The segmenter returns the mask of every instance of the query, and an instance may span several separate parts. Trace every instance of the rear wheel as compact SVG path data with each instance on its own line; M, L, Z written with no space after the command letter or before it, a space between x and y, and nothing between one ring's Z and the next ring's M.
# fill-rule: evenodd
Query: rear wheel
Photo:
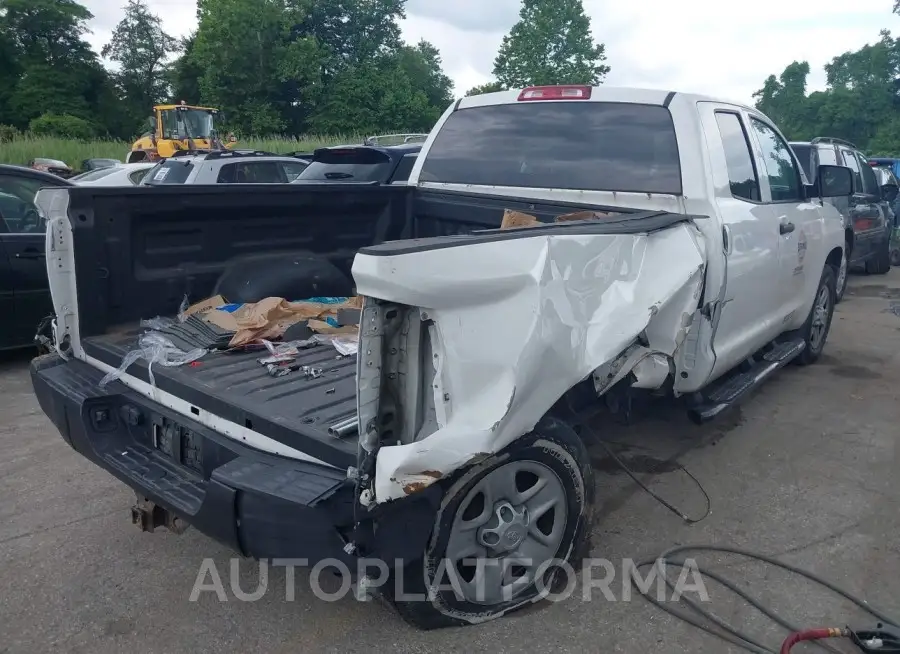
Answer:
M806 322L799 332L805 342L806 347L795 361L801 365L808 365L813 363L820 357L826 343L833 317L835 302L835 295L836 273L833 267L826 265L821 276L813 304Z
M501 453L467 470L449 487L443 500L424 558L403 568L401 583L387 584L389 594L400 588L407 594L422 594L428 598L420 601L389 597L406 621L425 629L488 621L537 601L570 582L568 576L587 551L590 534L594 491L592 470L585 447L576 434L561 422L544 418L531 433L520 438ZM573 566L566 571L563 561Z
M890 244L889 239L885 239L878 249L875 255L866 262L866 272L869 274L884 274L888 273L891 267L891 261Z
M848 250L849 244L848 243L842 252L842 256L840 264L837 269L836 275L835 304L842 300L847 287L849 274L848 276Z

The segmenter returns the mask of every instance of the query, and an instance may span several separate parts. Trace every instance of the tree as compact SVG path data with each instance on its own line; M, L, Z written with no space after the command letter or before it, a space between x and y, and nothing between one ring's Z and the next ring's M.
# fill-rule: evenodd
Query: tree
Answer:
M825 67L827 86L825 90L806 95L806 80L811 68L806 62L792 62L778 77L771 75L754 95L757 107L772 118L791 140L808 140L817 136L831 136L846 139L872 154L900 154L900 121L897 117L900 101L898 91L900 76L900 39L894 39L889 31L881 31L878 40L859 49L836 56Z
M284 0L198 0L199 25L193 46L192 58L202 72L199 82L203 102L224 110L232 126L244 133L274 133L282 130L285 125L275 105L281 97L279 91L279 69L290 25L287 21L287 7Z
M163 30L160 18L151 13L144 0L128 0L124 16L113 31L111 41L102 48L102 56L120 65L119 69L112 77L135 122L135 126L145 117L152 106L168 98L169 92L169 69L167 58L177 50L177 42Z
M181 56L169 67L170 77L169 85L172 91L170 98L172 102L184 101L189 104L197 104L201 103L200 79L204 71L194 57L194 45L196 38L196 32L186 37L182 38L178 46Z
M466 96L470 96L506 90L503 84L497 81L493 81L471 88L466 92Z
M507 89L533 85L566 84L599 84L610 68L603 63L606 59L604 45L595 43L592 37L589 18L585 15L582 0L523 0L519 20L504 38L494 64L494 75Z
M784 132L793 134L795 138L811 138L815 135L808 135L804 133L810 122L807 112L806 97L807 79L811 69L808 63L795 61L786 67L778 79L772 74L765 82L763 88L753 94L757 100L756 107L775 121Z
M101 109L97 101L104 93L108 78L97 57L83 37L87 30L87 23L93 16L85 7L73 0L0 0L0 33L5 50L3 57L9 59L15 73L15 82L4 89L6 112L13 119L8 121L20 128L27 127L30 121L45 113L69 114L95 123Z
M453 81L442 71L442 62L439 50L429 42L423 39L414 46L405 45L400 48L398 54L398 64L404 71L414 87L423 91L428 99L429 105L440 113L453 101Z

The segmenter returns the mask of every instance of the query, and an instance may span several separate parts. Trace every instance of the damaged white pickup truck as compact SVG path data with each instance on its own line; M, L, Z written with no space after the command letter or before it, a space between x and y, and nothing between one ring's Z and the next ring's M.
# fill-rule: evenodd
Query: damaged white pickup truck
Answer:
M72 447L137 491L131 518L144 529L192 525L249 557L294 559L389 562L391 574L368 579L412 622L426 628L491 619L535 601L553 585L558 563L583 555L590 536L594 484L587 451L573 427L587 400L645 392L678 396L698 422L715 416L788 362L811 363L821 355L828 334L844 240L839 214L821 198L853 194L850 169L825 165L808 181L776 126L754 109L694 95L627 89L557 86L466 97L449 108L429 136L405 187L350 184L132 189L54 189L41 191L38 202L48 224L47 262L55 310L55 353L34 360L31 377L42 407ZM231 306L272 298L363 297L356 356L342 356L326 344L293 351L291 374L271 376L252 347L216 349L209 338L188 366L138 357L110 384L99 384L141 340L140 319L174 314L184 294L197 301L214 295ZM180 342L209 333L208 318L192 317L179 332Z

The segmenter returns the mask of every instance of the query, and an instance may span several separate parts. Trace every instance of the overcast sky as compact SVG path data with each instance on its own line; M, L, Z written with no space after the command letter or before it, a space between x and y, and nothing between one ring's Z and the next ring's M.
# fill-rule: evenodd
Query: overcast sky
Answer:
M834 56L877 40L880 28L900 30L900 18L891 14L892 0L757 0L751 3L696 0L680 3L669 0L584 0L585 11L591 18L595 39L606 44L607 62L611 67L606 84L699 92L747 103L769 74L781 72L793 60L808 60L811 66L810 91L824 86L822 66ZM441 49L445 72L454 80L458 96L476 85L490 80L494 57L502 38L518 18L519 0L409 0L402 33L409 43L424 38ZM162 17L167 32L180 37L197 26L194 0L147 0L152 10ZM112 29L122 16L125 0L81 0L93 13L91 44L98 50L109 40Z

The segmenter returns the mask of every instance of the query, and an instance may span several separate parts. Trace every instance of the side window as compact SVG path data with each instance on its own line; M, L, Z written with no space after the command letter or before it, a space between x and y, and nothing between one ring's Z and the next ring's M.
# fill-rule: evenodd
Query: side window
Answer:
M149 171L146 169L140 169L132 172L128 174L129 180L133 185L139 185L142 181Z
M217 183L283 183L287 182L284 170L275 162L242 162L225 165L218 175Z
M291 162L281 162L281 166L287 182L292 182L298 177L307 166L307 163L298 161L297 163Z
M770 126L759 120L751 117L751 123L759 141L766 169L773 202L800 201L802 197L799 171L787 145L781 138Z
M761 200L758 177L755 168L749 144L740 118L737 114L729 112L716 112L716 119L725 154L731 192L734 197L757 202Z
M227 164L222 166L217 177L216 183L235 183L238 164L232 164Z
M880 195L880 186L871 165L858 153L855 153L860 167L862 180L864 191L867 194L876 196Z
M853 171L854 175L855 190L858 192L863 192L863 183L859 165L857 160L852 151L844 148L840 148L841 155L843 160L843 165L847 166Z
M819 165L838 165L837 155L833 146L829 146L825 147L819 147L818 149Z
M394 172L392 178L388 181L391 183L403 183L408 181L411 171L416 161L417 155L415 154L406 154L401 159Z
M5 231L9 233L40 233L44 231L44 224L34 204L34 199L39 189L47 184L41 180L10 176L0 176L0 216L5 224Z

